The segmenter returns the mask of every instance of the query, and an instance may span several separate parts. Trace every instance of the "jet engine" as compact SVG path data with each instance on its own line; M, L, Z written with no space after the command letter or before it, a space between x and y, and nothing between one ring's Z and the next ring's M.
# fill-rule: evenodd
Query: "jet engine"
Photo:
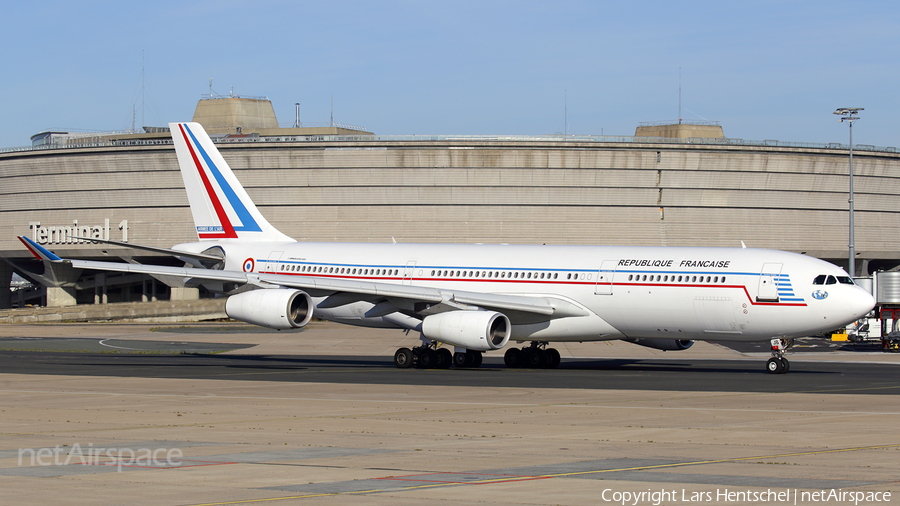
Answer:
M656 338L636 338L632 339L626 339L626 341L639 345L665 351L678 351L685 350L691 347L695 343L691 340L666 339Z
M307 293L299 290L279 288L281 289L259 289L230 296L226 301L225 308L226 314L231 318L253 324L280 330L304 327L313 317L313 306L311 298Z
M446 312L427 316L422 323L422 333L429 339L446 343L469 350L480 351L489 351L503 348L508 342L511 334L511 325L509 319L501 313L486 311L464 311Z

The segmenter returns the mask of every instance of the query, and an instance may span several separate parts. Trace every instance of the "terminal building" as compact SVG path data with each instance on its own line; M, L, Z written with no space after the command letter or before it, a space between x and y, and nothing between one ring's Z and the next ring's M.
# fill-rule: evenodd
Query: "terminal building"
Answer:
M354 126L333 123L279 127L271 103L266 98L228 97L201 99L192 119L203 125L264 215L277 228L300 241L370 242L431 242L685 246L759 247L787 250L814 256L848 267L848 145L729 139L717 123L641 124L633 136L382 136ZM72 238L90 237L164 247L198 240L168 129L145 127L142 133L84 134L50 131L34 135L31 147L0 150L0 308L32 304L56 306L142 300L187 299L209 296L196 289L173 287L151 277L67 270L37 262L15 237L24 234L64 257L168 264L172 259L133 249ZM854 145L856 276L900 267L900 155L895 148ZM13 272L32 283L30 287L11 286Z

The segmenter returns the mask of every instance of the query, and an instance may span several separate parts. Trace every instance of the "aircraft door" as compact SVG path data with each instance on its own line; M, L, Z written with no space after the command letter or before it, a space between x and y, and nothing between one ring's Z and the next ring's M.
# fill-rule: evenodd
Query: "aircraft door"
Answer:
M765 263L761 271L760 276L756 301L773 302L779 301L777 281L780 276L783 264L779 263Z
M405 285L411 285L416 263L415 261L409 261L404 269L402 284Z
M283 255L283 251L274 251L270 253L266 262L265 272L272 273L276 273L278 269L280 257Z
M604 260L598 272L596 285L595 286L595 294L602 295L611 295L612 293L614 281L614 276L618 262L618 260Z

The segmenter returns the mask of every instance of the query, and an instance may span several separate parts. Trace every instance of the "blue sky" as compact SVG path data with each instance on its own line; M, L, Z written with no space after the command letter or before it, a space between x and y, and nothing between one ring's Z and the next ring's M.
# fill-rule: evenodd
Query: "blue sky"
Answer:
M638 122L678 119L678 72L682 68L683 118L720 121L727 137L812 142L846 142L848 131L831 112L842 106L865 107L853 130L855 143L900 147L897 124L900 120L900 6L890 1L625 2L559 1L482 1L194 2L8 2L0 23L3 117L0 123L0 147L28 145L30 136L46 128L117 130L130 129L134 107L138 125L159 126L192 118L197 99L208 90L209 77L216 92L270 97L281 124L293 122L295 102L300 102L304 122L328 121L330 98L334 97L334 121L360 125L378 134L550 134L564 131L567 102L569 134L633 135ZM142 53L145 69L143 100L141 80Z

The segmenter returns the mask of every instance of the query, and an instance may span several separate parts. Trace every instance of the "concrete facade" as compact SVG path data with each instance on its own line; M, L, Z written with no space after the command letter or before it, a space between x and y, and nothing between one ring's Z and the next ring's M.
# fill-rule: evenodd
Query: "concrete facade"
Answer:
M267 219L284 232L300 241L431 242L660 245L665 246L753 246L801 252L847 265L847 149L655 142L533 139L385 139L361 136L357 138L220 143L219 148ZM172 145L137 145L26 151L0 154L0 224L0 255L23 267L30 256L15 236L28 234L60 255L105 260L117 256L149 261L145 253L118 247L65 242L66 228L161 247L197 239ZM854 150L857 264L862 271L893 267L900 262L900 161L898 153ZM89 301L100 284L88 272L78 280L78 290L90 290ZM122 296L119 300L140 300L140 293Z

